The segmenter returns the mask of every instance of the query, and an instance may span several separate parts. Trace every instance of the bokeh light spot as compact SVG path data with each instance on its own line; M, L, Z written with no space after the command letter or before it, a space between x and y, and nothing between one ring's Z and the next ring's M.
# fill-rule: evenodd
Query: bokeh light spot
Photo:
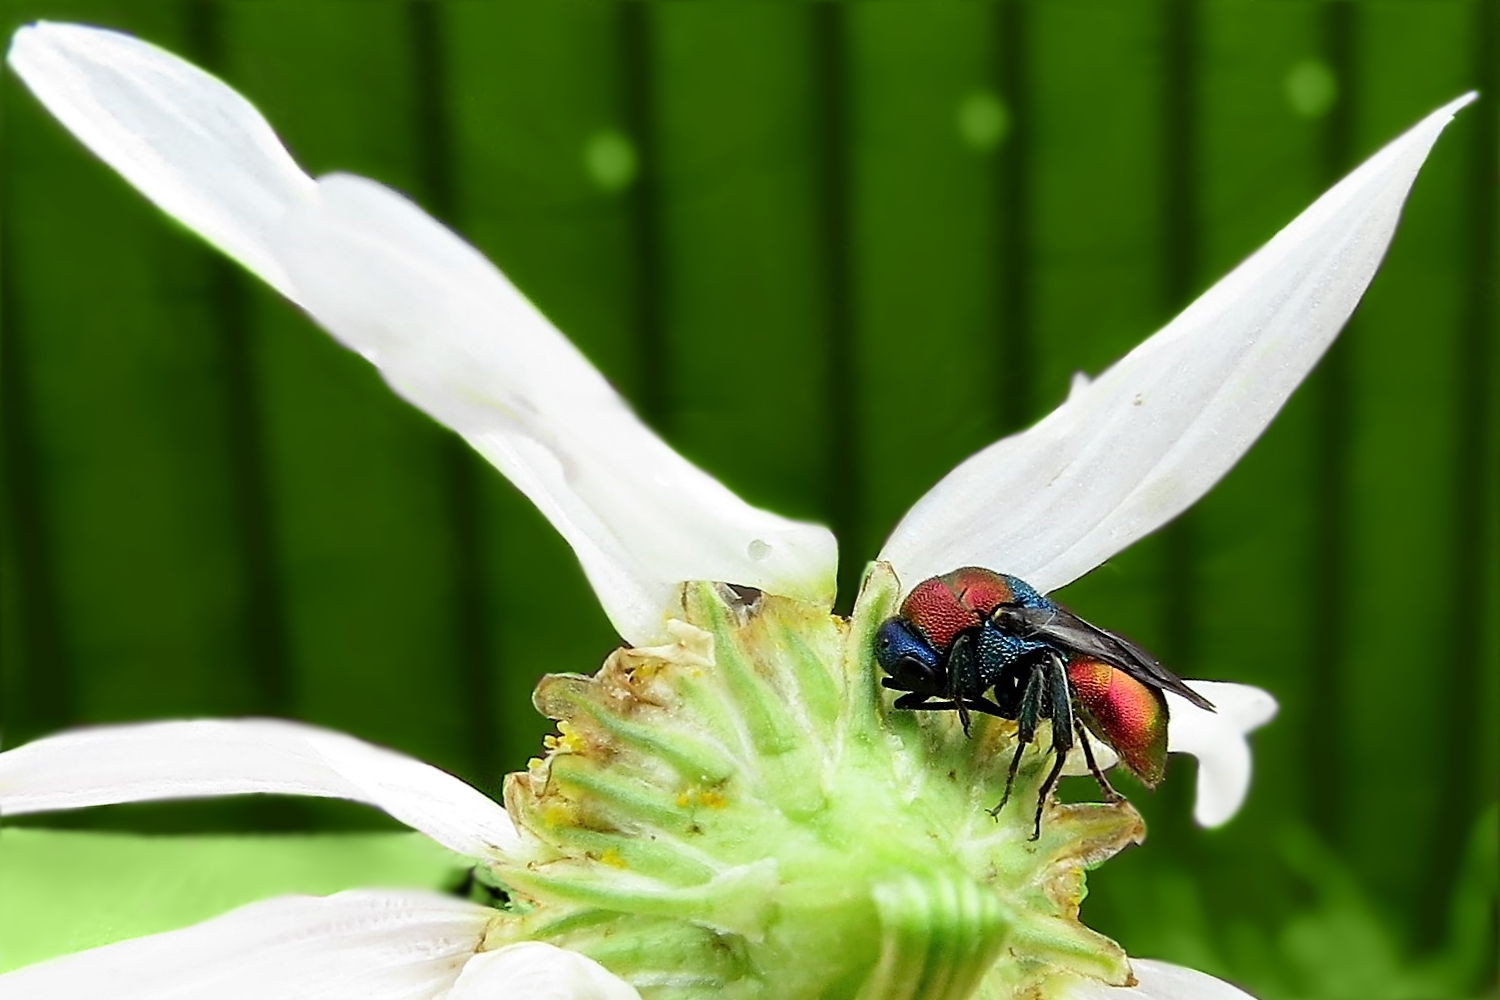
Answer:
M959 135L966 144L977 150L987 152L997 147L1004 139L1010 128L1010 114L1003 100L990 90L977 90L965 96L957 105L956 122Z
M638 169L638 159L634 145L628 137L614 129L605 129L592 134L585 143L583 154L584 164L587 173L602 189L612 192L623 190L635 180Z
M1308 118L1320 118L1330 111L1338 99L1338 81L1330 67L1319 59L1306 59L1297 63L1288 71L1284 83L1284 90L1289 105L1297 115Z

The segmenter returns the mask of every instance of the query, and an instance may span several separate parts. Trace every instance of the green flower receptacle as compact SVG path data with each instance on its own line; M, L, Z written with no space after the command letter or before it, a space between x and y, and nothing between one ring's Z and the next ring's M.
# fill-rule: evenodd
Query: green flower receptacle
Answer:
M980 717L967 738L952 713L891 711L872 655L874 630L896 607L900 589L888 566L875 564L850 620L792 600L705 583L686 585L670 646L618 650L595 676L549 675L535 691L536 707L559 724L544 757L506 781L505 802L523 837L523 848L492 871L510 901L487 938L486 948L524 939L548 941L587 953L652 997L775 995L781 997L1038 997L1056 976L1086 975L1121 985L1131 978L1123 951L1077 922L1084 871L1144 836L1143 825L1130 805L1047 805L1040 840L1030 841L1032 808L1047 761L1034 747L1023 756L1013 795L1018 805L993 816L1015 741L1014 724Z

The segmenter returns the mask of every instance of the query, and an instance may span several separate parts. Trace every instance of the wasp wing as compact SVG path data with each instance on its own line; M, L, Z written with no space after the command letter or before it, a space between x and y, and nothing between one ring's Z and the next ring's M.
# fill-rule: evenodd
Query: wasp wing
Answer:
M1043 639L1071 651L1103 661L1158 689L1171 691L1182 696L1198 707L1212 711L1213 704L1194 691L1144 649L1128 639L1088 623L1059 604L1050 608L1002 607L992 615L997 625L1025 637Z

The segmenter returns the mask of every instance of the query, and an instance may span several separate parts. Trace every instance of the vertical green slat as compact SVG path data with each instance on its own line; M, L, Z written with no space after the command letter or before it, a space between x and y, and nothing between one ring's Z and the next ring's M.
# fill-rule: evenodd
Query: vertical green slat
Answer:
M1312 669L1311 642L1320 623L1312 570L1315 548L1311 522L1315 471L1313 400L1301 389L1246 457L1195 509L1197 637L1193 658L1179 669L1199 676L1252 683L1270 690L1283 705L1281 716L1251 737L1256 771L1244 811L1223 832L1191 834L1199 843L1201 867L1215 874L1202 893L1223 914L1272 913L1294 901L1282 872L1274 833L1307 809L1309 758L1301 735L1317 723L1305 713ZM1224 4L1203 8L1199 34L1198 247L1198 288L1222 277L1321 194L1325 184L1319 132L1327 107L1296 110L1288 96L1288 79L1321 61L1320 13L1315 5ZM1256 869L1236 862L1255 857ZM1185 782L1189 768L1182 767L1176 780Z
M858 456L862 449L863 425L855 418L859 399L853 373L856 362L854 301L858 255L852 230L851 98L849 22L853 8L840 4L816 4L811 7L813 86L817 109L814 131L818 139L819 183L816 195L821 253L820 278L824 290L822 406L826 447L822 457L823 515L836 537L852 547L862 535L865 485ZM846 613L853 606L854 592L862 578L865 559L846 551L838 566L839 611Z
M0 95L3 106L0 115L0 213L0 445L4 450L0 539L0 749L67 724L73 711L70 666L64 655L64 639L57 606L58 594L52 559L52 538L57 531L40 482L34 423L35 398L29 379L19 304L24 287L11 263L18 247L8 206L15 202L13 176L17 155L12 132L4 127L30 98L8 81Z
M30 395L34 488L49 507L54 536L43 541L52 563L74 722L230 712L255 689L246 654L243 570L237 539L222 347L200 335L214 313L205 254L67 136L25 95L17 94L6 121L11 180L5 212L12 242L27 249L5 262L13 289L7 335L18 338ZM177 8L93 4L72 15L120 25L180 48L186 44ZM32 662L27 669L47 671L62 665Z
M1357 313L1308 380L1316 414L1313 436L1317 453L1313 561L1310 569L1323 620L1310 637L1312 687L1307 695L1310 705L1326 705L1338 702L1349 666L1345 634L1351 626L1348 580L1351 533L1346 515L1353 486L1350 443L1353 421L1351 343L1361 338ZM1339 93L1321 128L1325 182L1331 185L1357 163L1354 138L1362 106L1360 37L1363 25L1363 8L1353 4L1329 3L1320 6L1322 53ZM1319 793L1311 799L1310 818L1326 841L1337 842L1345 815L1341 774L1346 755L1328 748L1343 746L1349 736L1342 713L1325 714L1317 731L1308 729L1309 774Z
M463 693L470 774L493 776L503 767L494 707L496 665L490 639L496 623L505 626L504 615L493 601L486 564L485 479L494 472L464 441L451 436L445 444L446 485L451 533L454 538L451 591L454 601L454 627L459 663L458 684ZM456 211L456 176L451 106L453 93L448 83L448 40L443 30L449 13L444 5L418 0L407 0L405 11L414 87L412 131L424 193L434 215L451 226L462 227Z
M1010 434L1022 429L1038 413L1033 321L1033 169L1031 152L1034 109L1030 81L1031 31L1028 3L1008 2L992 6L996 47L994 76L1008 125L999 153L997 176L1000 186L996 219L999 275L995 281L1000 293L1001 312L997 334L1002 357L1000 375L1003 393L998 402L999 429Z
M1030 7L1031 172L1034 294L1035 406L1044 413L1062 402L1074 371L1098 374L1161 324L1168 314L1162 305L1161 112L1162 37L1158 6L1088 2ZM1083 614L1151 645L1160 645L1160 554L1155 540L1138 545L1066 592L1064 598Z
M1347 714L1345 851L1358 872L1398 914L1418 909L1436 922L1449 887L1431 883L1470 826L1478 804L1465 816L1443 815L1456 745L1443 734L1478 722L1467 694L1456 683L1468 673L1454 664L1455 634L1471 624L1452 619L1460 553L1474 541L1454 533L1455 490L1469 459L1456 451L1465 410L1453 390L1452 374L1462 365L1465 296L1472 250L1468 163L1478 130L1472 108L1445 133L1415 185L1396 242L1359 312L1361 338L1351 342L1351 476L1348 662L1342 701ZM1356 144L1361 155L1475 83L1468 5L1443 3L1428 5L1375 4L1364 7L1359 59L1364 63ZM1412 627L1403 627L1402 606L1418 611ZM1392 857L1391 843L1403 845L1399 857ZM1383 682L1365 680L1372 669Z
M1461 670L1474 680L1473 704L1478 716L1475 759L1450 790L1450 802L1494 801L1500 791L1500 622L1500 488L1500 330L1500 294L1495 277L1500 270L1500 101L1486 100L1474 111L1483 116L1471 146L1468 184L1473 202L1473 250L1467 282L1467 303L1464 340L1459 359L1462 370L1456 379L1465 410L1459 440L1459 507L1455 512L1455 530L1470 543L1463 551L1455 613L1465 631L1455 653ZM1500 95L1500 1L1478 0L1471 9L1475 82L1483 95ZM1490 969L1496 965L1492 941ZM1446 805L1445 814L1457 812Z
M1163 33L1160 101L1162 154L1161 169L1162 261L1160 294L1164 314L1171 315L1185 307L1198 289L1200 258L1198 223L1199 200L1200 32L1198 0L1168 0L1161 12ZM1160 656L1170 663L1189 664L1200 654L1200 620L1197 511L1187 511L1162 532L1163 582ZM1168 786L1166 802L1181 810L1189 797L1185 782Z
M653 5L649 3L621 3L614 10L614 26L617 60L612 67L617 88L623 95L625 131L635 150L634 178L626 182L632 241L629 253L634 262L634 327L631 333L640 370L666 375L668 361L663 307L668 277L664 264L664 236L659 201L662 176L657 159L657 69ZM667 391L644 391L635 395L642 414L659 432L670 432L672 397Z
M1088 2L1063 5L1031 4L1029 26L1031 148L1033 316L1035 371L1033 398L1040 415L1062 402L1074 371L1096 375L1160 325L1167 314L1161 303L1162 272L1161 165L1161 27L1156 6ZM1064 594L1080 612L1152 645L1159 637L1157 555L1155 542L1138 545Z
M445 432L394 396L362 359L341 349L296 312L258 287L252 304L257 365L261 374L274 503L279 513L289 642L296 675L294 704L299 717L385 743L466 776L474 775L455 589L457 549L468 540L455 536L449 487L451 445ZM338 168L366 174L407 192L421 193L408 23L400 6L227 5L223 13L228 44L225 72L233 83L261 107L300 162L315 174Z
M643 238L632 191L652 162L631 130L627 54L618 11L605 5L504 3L447 6L445 20L458 181L457 204L467 235L643 410L642 401L665 397L663 374L638 354L640 301L647 279L633 253ZM530 706L530 692L542 672L591 672L618 642L571 552L539 513L494 473L486 488L486 529L492 591L499 618L491 636L499 673L493 711L501 721L502 765L515 770L537 749L546 724Z
M1423 904L1431 942L1444 902L1464 886L1457 882L1475 817L1494 804L1500 788L1500 653L1494 631L1500 623L1500 552L1500 491L1495 480L1500 471L1500 432L1495 407L1500 398L1500 348L1500 294L1497 289L1500 235L1500 104L1491 98L1468 110L1474 119L1466 160L1469 254L1458 342L1450 377L1457 404L1451 534L1455 548L1452 620L1453 690L1466 693L1466 711L1457 718L1451 767L1440 807L1439 845ZM1500 2L1480 0L1467 6L1463 14L1471 33L1472 83L1486 98L1500 95Z
M847 415L826 412L825 335L832 319L827 281L827 252L820 226L820 119L813 16L803 5L712 6L664 5L654 11L660 205L669 293L664 306L668 356L663 372L672 401L673 443L751 501L794 516L827 517L823 496L833 427Z
M243 710L265 715L285 715L291 711L289 671L274 518L269 492L259 380L251 340L253 334L248 314L249 279L236 264L222 257L211 253L205 259L207 293L212 309L212 326L203 333L218 344L223 358L223 401L227 416L228 475L244 598L246 654L250 662L254 687ZM225 48L224 28L220 5L202 0L187 0L183 11L189 49L186 55L212 72L222 68Z
M1285 70L1306 49L1307 9L1291 5L1269 9L1222 3L1189 10L1170 4L1158 8L1161 30L1154 42L1160 53L1159 75L1151 79L1153 105L1131 117L1137 126L1160 120L1155 146L1161 161L1143 166L1159 179L1134 198L1157 213L1148 224L1161 234L1154 247L1147 228L1143 255L1158 254L1159 269L1141 275L1140 338L1255 249L1319 192L1302 167L1312 130L1292 117L1281 91ZM1104 584L1160 596L1155 612L1144 602L1133 611L1139 626L1121 619L1126 609L1088 612L1146 640L1154 632L1171 667L1185 676L1240 680L1276 689L1277 677L1264 648L1244 641L1249 618L1295 649L1306 635L1306 621L1290 613L1266 623L1255 612L1269 583L1301 577L1303 550L1292 508L1270 509L1263 501L1266 478L1298 468L1299 429L1284 416L1244 463L1191 512L1191 536L1182 522L1126 554L1075 590L1086 593ZM1212 968L1215 958L1196 950L1212 924L1205 907L1213 892L1198 893L1194 885L1214 859L1268 853L1264 817L1296 807L1295 793L1284 797L1259 768L1262 733L1256 737L1258 777L1246 810L1225 833L1210 836L1190 827L1193 764L1175 758L1164 788L1132 797L1149 816L1151 851L1121 859L1091 883L1090 917L1138 953L1161 954ZM1263 907L1274 888L1263 878L1240 883L1232 867L1224 881L1244 908ZM1267 182L1268 167L1294 179L1285 189Z
M861 388L857 413L866 531L843 541L845 559L864 565L910 505L958 462L995 439L1002 396L1011 386L997 342L996 159L1005 140L1007 111L993 87L991 12L981 5L918 6L879 4L853 7L848 18L851 72L853 244L857 247L856 304L860 332L851 364Z

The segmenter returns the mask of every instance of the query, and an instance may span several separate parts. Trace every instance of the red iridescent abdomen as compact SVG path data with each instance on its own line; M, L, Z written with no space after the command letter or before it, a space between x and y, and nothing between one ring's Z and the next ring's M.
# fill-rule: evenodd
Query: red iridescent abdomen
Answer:
M1168 712L1165 698L1161 691L1144 684L1122 671L1096 660L1075 656L1067 664L1068 676L1089 728L1116 751L1127 768L1149 787L1155 787L1164 776L1167 756Z

